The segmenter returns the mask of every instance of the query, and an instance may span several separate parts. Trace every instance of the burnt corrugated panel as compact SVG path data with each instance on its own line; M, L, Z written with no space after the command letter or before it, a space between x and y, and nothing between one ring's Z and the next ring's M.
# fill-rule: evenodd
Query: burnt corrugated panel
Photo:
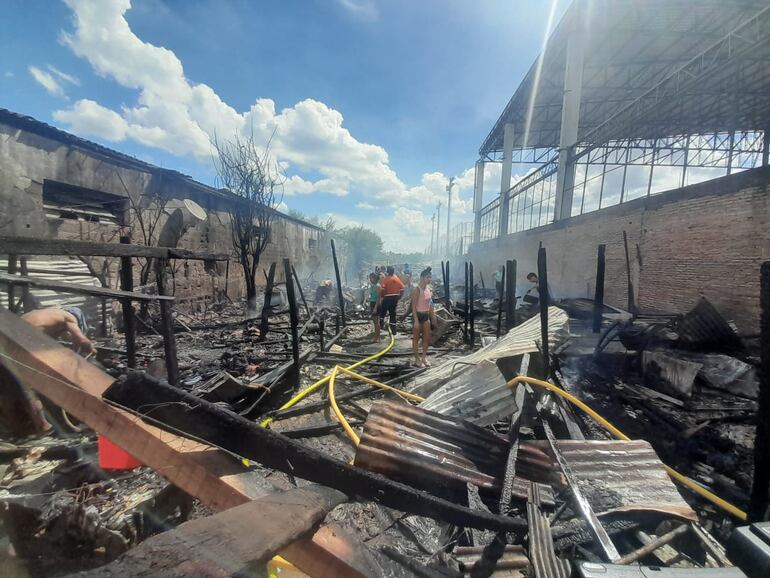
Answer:
M419 407L445 415L465 419L480 426L490 425L502 418L511 415L517 410L514 391L506 385L506 380L494 362L485 360L452 379L421 403Z
M504 336L490 344L480 349L462 357L448 359L439 365L432 367L415 378L412 392L426 397L436 391L450 380L469 371L471 367L475 366L486 360L490 361L538 351L538 343L541 339L540 318L535 316L518 326L513 328ZM561 309L552 305L548 310L549 344L552 350L569 335L568 315Z
M91 275L86 264L78 259L61 258L56 260L28 260L29 277L38 279L51 280L96 287L101 287L99 280ZM95 325L99 316L98 299L82 295L62 293L51 290L30 287L29 292L41 308L54 307L78 307L82 309L90 325ZM7 308L7 297L5 292L0 292L0 305ZM0 270L7 271L8 267L8 259L0 259ZM15 293L17 300L22 294L22 288L17 288ZM19 267L17 263L17 274L19 274Z
M441 488L465 491L467 482L488 490L498 489L509 448L508 443L490 432L469 422L448 417L406 404L381 401L372 406L355 456L355 465L428 490Z
M643 440L624 441L616 440L558 440L557 446L577 478L579 487L597 514L614 511L655 510L695 520L696 514L683 499L651 445Z
M680 341L690 346L700 346L741 347L741 342L733 329L711 303L702 296L695 307L683 317L676 328Z

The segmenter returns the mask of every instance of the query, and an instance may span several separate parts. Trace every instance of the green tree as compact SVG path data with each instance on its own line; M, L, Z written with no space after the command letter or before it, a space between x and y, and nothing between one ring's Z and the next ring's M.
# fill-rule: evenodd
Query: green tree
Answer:
M338 236L345 242L347 250L347 264L348 270L352 273L358 273L364 268L372 264L381 254L383 245L383 241L377 233L362 226L348 227L338 232Z

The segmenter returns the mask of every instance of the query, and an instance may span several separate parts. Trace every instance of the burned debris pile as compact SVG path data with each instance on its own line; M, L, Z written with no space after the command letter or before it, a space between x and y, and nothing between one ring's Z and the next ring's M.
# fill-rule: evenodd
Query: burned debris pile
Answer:
M460 288L450 286L449 264L442 264L443 279L435 285L436 323L427 366L412 363L410 299L399 300L396 321L375 341L366 289L302 278L286 261L282 283L272 267L257 315L244 318L241 306L225 301L182 312L151 303L142 319L130 305L122 310L123 332L97 339L95 360L78 356L8 311L0 311L3 398L20 408L11 424L26 424L26 431L7 429L0 451L0 513L9 545L1 566L46 576L233 575L249 572L292 572L298 576L584 576L609 575L627 565L689 569L695 575L743 576L724 546L735 547L735 528L748 517L753 470L752 441L760 388L757 343L741 337L710 303L701 299L687 315L645 315L583 300L552 301L544 286L538 303L516 308L515 288L476 286L472 265Z

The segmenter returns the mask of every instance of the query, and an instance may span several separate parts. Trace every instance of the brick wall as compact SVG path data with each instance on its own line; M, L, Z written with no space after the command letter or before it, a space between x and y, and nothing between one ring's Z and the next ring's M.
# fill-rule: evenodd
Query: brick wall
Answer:
M593 297L597 244L606 243L605 299L608 303L623 308L627 307L627 287L623 232L627 233L636 300L644 312L684 312L694 305L701 294L705 296L744 333L757 333L759 314L759 268L761 262L770 258L770 167L762 167L604 209L561 222L473 245L469 257L486 276L507 259L518 259L517 293L527 286L526 273L536 270L537 249L540 241L547 250L549 283L556 297Z

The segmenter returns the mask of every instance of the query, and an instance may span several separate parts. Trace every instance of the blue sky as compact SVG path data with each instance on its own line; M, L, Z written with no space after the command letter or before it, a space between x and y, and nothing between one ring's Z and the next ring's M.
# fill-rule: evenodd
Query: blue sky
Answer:
M0 29L0 106L24 113L150 162L184 172L204 182L215 183L208 139L248 130L264 141L275 131L273 151L286 177L284 203L313 216L333 214L340 224L360 223L380 231L388 248L420 250L428 243L431 217L449 176L458 176L454 221L469 220L473 170L479 146L539 51L552 7L548 0L451 1L365 0L244 1L80 0L5 0ZM499 171L487 169L489 196L499 185ZM554 24L567 4L555 0Z

